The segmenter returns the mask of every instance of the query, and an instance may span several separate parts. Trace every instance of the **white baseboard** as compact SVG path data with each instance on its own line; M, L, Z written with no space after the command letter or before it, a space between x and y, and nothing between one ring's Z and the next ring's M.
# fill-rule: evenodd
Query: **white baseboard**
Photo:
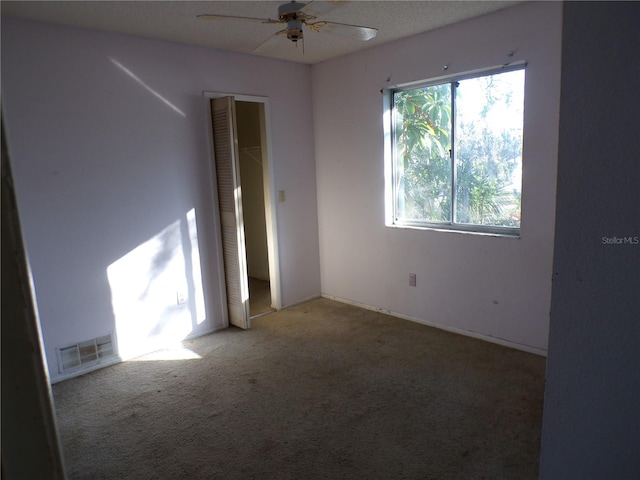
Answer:
M521 344L500 338L465 330L429 321L419 318L391 311L386 309L323 293L320 295L314 295L294 303L282 307L282 309L292 307L321 297L373 311L436 328L442 330L474 338L545 357L548 355L546 350ZM83 375L102 368L123 362L124 361L120 356L116 356L109 360L89 367L65 374L58 374L50 377L51 385L71 378ZM214 328L188 336L183 340L190 340L227 328L224 326Z
M293 307L307 302L313 300L320 298L323 295L313 295L298 301L297 301L293 303L285 305L283 305L281 309L283 309Z
M100 369L127 361L132 360L131 358L124 359L118 355L115 355L114 357L102 362L64 374L57 373L55 376L50 373L49 378L51 384L53 384L86 374ZM227 327L221 326L202 331L195 334L189 335L182 340L181 341L191 340L226 328ZM135 356L135 358L152 353L159 350L155 350L153 351L145 352Z
M91 365L85 368L80 368L71 372L61 374L59 373L54 376L50 374L50 383L53 384L76 377L110 366L117 364L122 362L123 360L120 356L116 355L107 360L96 364Z
M321 296L328 299L384 314L436 328L442 330L474 338L534 354L545 357L547 356L547 351L539 348L521 344L504 339L457 328L446 325L428 321L423 319L395 312L385 309L323 293Z

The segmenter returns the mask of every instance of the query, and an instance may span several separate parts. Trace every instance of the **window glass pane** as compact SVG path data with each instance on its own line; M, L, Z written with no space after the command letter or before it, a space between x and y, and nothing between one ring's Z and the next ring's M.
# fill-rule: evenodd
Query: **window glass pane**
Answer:
M455 223L512 227L519 227L522 173L522 148L525 70L518 70L510 72L464 80L457 83L455 102L455 146L456 176Z
M396 166L395 174L396 218L404 220L418 220L438 222L451 222L451 197L452 187L450 150L451 146L451 84L445 84L394 93L395 112L394 117L394 138Z

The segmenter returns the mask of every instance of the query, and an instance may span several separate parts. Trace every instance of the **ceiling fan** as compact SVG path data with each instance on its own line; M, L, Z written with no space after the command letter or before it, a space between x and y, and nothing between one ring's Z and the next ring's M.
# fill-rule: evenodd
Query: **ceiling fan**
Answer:
M247 21L266 24L283 24L287 27L276 32L255 50L259 53L268 51L280 43L280 38L284 36L296 45L299 40L304 41L305 30L316 32L324 32L352 38L363 41L368 41L375 37L378 29L369 27L325 21L316 21L317 17L337 8L346 3L345 1L312 1L305 3L294 1L278 6L278 19L208 14L197 15L198 18L212 20L234 20Z

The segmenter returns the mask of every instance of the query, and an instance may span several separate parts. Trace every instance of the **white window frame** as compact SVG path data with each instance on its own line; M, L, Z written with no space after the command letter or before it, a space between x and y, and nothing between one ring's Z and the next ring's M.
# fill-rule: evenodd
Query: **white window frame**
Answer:
M448 75L420 81L402 84L382 89L383 101L384 145L385 169L385 226L392 227L434 230L461 233L465 233L520 238L522 219L519 227L511 227L454 223L453 218L448 222L437 222L422 220L398 220L396 212L397 205L396 178L396 170L397 161L394 140L395 136L394 125L394 93L450 83L458 81L520 70L526 70L526 62L515 62L511 64L491 67L458 74ZM455 208L455 161L455 151L452 160L452 209ZM524 147L521 164L524 164ZM524 116L523 118L523 138L524 136ZM452 121L455 125L455 115ZM522 214L522 203L520 209Z

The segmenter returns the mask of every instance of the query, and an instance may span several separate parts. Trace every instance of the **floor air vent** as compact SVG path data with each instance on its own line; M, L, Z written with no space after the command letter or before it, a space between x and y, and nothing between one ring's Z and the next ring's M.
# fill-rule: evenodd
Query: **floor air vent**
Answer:
M99 337L86 341L75 344L57 348L57 355L58 359L59 373L65 373L97 364L103 359L107 359L112 357L116 354L113 339L113 334Z

